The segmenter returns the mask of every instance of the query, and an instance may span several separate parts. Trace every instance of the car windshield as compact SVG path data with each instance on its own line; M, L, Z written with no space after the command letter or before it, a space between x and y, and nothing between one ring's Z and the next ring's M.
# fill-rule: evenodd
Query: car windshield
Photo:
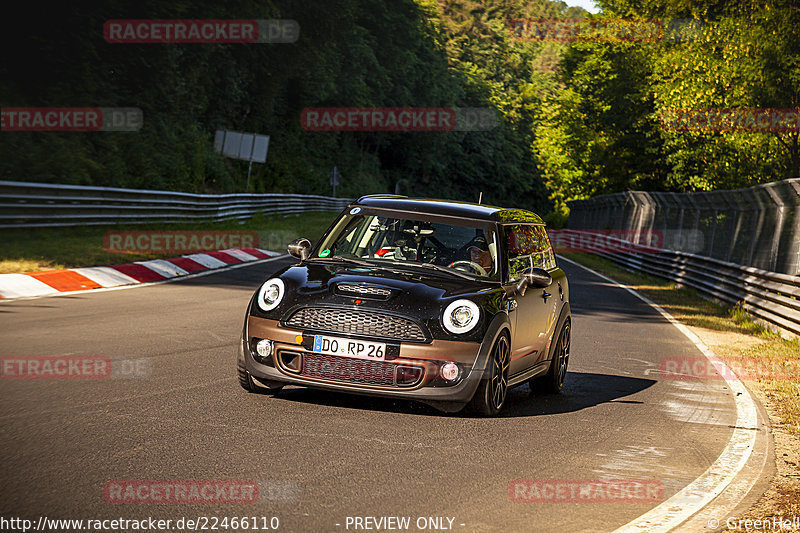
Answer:
M350 259L370 262L433 268L459 275L465 274L482 279L499 280L497 253L497 240L489 224L472 221L443 222L423 217L406 218L378 213L363 214L347 215L340 219L317 250L315 257Z

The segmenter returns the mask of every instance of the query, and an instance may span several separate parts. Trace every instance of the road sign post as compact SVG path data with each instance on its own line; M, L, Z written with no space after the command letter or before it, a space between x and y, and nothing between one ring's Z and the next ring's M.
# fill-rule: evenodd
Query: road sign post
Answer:
M333 197L336 197L336 188L340 183L341 179L341 175L338 170L337 166L334 166L333 169L329 175L330 184L332 185L333 189Z
M269 136L264 135L223 130L217 130L215 134L214 147L215 151L231 158L244 160L249 162L246 186L246 192L249 192L250 180L253 162L265 163L269 145Z

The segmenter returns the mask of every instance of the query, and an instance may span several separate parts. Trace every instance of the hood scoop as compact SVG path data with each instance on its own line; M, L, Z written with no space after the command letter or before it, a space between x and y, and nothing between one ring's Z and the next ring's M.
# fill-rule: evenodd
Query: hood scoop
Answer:
M372 285L345 283L338 283L335 288L335 294L357 298L380 300L388 300L393 294L393 289Z

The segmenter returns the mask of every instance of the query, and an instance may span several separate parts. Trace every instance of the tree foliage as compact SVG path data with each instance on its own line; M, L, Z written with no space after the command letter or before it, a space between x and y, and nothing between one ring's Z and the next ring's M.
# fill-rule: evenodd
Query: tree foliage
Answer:
M216 128L270 134L268 163L253 166L253 190L329 194L328 173L336 164L344 177L338 193L352 196L385 191L475 200L482 191L486 201L546 209L547 197L532 148L534 125L543 85L553 84L552 67L556 62L552 49L528 44L520 46L509 39L508 17L566 12L562 2L487 1L477 2L418 0L238 0L217 4L190 0L168 3L145 0L110 0L102 3L58 4L44 18L24 5L4 16L14 22L3 35L4 49L20 50L1 65L0 104L11 107L36 106L133 106L144 110L144 127L137 133L2 133L0 139L0 178L8 179L197 191L243 191L247 164L221 157L213 151L212 140ZM300 112L307 107L489 107L499 112L499 127L488 131L423 133L349 132L312 132L301 129ZM109 44L103 39L102 26L108 19L203 19L295 19L300 25L300 38L295 44Z
M631 189L684 191L744 187L759 183L800 176L800 156L797 132L676 131L662 127L661 118L672 110L800 108L800 10L788 0L747 1L716 4L700 0L608 0L601 2L605 10L596 19L662 20L666 27L681 27L683 31L652 42L628 41L574 41L564 55L559 72L561 88L544 103L544 116L537 131L537 152L546 181L556 202Z
M667 132L659 118L669 109L800 107L800 10L789 0L710 2L706 0L602 0L603 13L588 20L615 18L700 21L702 31L654 41L575 41L567 43L517 39L509 27L513 19L580 19L586 12L551 0L234 0L223 4L189 0L167 3L150 0L97 0L53 5L44 16L35 4L17 3L4 13L3 49L9 51L0 66L0 103L5 107L141 107L145 126L137 133L0 133L0 178L206 192L244 191L248 164L222 157L213 151L212 140L216 128L269 134L272 140L266 165L254 165L252 191L330 194L328 174L336 164L344 177L338 193L348 196L384 192L475 200L482 191L487 202L547 211L552 201L562 209L566 200L629 189L686 190L729 188L800 175L798 133ZM103 23L110 19L233 19L295 19L302 30L294 44L110 44L103 39ZM499 126L486 131L418 132L314 132L302 130L299 114L307 107L475 107L495 110Z

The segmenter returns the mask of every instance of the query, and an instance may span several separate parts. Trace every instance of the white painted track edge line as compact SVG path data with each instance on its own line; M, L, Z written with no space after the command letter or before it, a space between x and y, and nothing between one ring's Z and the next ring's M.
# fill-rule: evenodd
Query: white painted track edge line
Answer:
M704 354L720 373L734 395L737 417L736 426L726 446L711 466L702 474L673 496L642 515L617 529L614 533L629 533L646 531L650 533L671 531L699 512L725 490L745 466L754 448L756 437L755 428L758 421L756 406L748 390L720 358L691 331L660 306L647 297L628 287L588 267L564 257L558 258L581 268L629 292L652 307L683 334ZM697 498L697 493L703 494L702 498Z
M214 269L210 269L186 275L150 282L146 282L120 286L77 291L61 292L26 297L0 298L0 305L9 302L54 297L79 295L130 289L160 284L169 283L192 278L200 277L216 273L273 261L289 257L287 253L280 255L248 262L233 264Z

